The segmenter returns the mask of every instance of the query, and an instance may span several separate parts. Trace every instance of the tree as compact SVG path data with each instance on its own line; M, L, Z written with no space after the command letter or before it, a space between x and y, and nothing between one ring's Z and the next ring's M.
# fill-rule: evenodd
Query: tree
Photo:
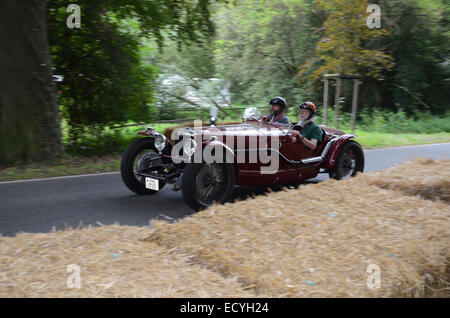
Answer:
M0 4L0 42L2 49L0 53L0 134L0 162L52 160L63 153L59 116L54 85L52 81L52 64L46 26L46 20L48 15L51 52L57 72L65 76L65 80L60 87L60 100L74 140L84 133L96 132L113 123L119 123L146 113L152 94L151 82L155 69L142 63L139 51L140 37L152 38L162 47L165 37L170 37L180 43L197 42L214 32L209 13L210 0L189 0L185 1L169 0L79 0L82 18L81 29L69 30L66 26L68 2L61 0L2 0ZM123 25L124 19L137 23L138 33L129 33Z
M450 0L441 1L429 0L425 1L407 0L383 0L377 1L383 10L383 26L390 34L382 40L381 44L395 60L395 65L393 69L385 74L385 80L381 82L368 82L365 89L376 90L383 93L379 105L394 110L401 108L411 114L419 110L427 110L438 114L442 114L448 111L448 101L450 97L450 30L449 26L450 14ZM371 103L371 94L367 94L367 103Z
M56 72L64 77L64 81L58 84L60 106L63 117L68 127L68 138L72 145L84 144L92 135L96 140L105 131L105 127L111 127L131 120L140 122L149 119L149 105L152 101L153 91L152 81L154 80L156 69L141 62L139 36L132 30L125 28L120 20L116 18L120 11L108 13L111 8L106 2L92 1L85 3L81 2L82 22L81 28L68 29L65 25L67 14L66 9L60 0L49 0L48 26L53 60Z
M44 0L1 0L0 5L0 145L0 162L5 163L21 161L37 161L56 158L61 155L63 151L55 87L52 81L52 66L48 44L46 28L46 5Z
M368 48L368 42L374 43L380 37L388 33L383 29L370 29L366 22L368 15L366 14L367 6L367 0L334 0L322 1L316 0L315 2L318 7L326 12L328 16L321 29L323 37L317 44L314 56L301 66L299 75L301 79L306 75L319 80L323 74L328 73L351 74L364 70L365 75L378 79L382 79L382 71L392 68L394 64L391 56L376 48Z
M283 94L291 101L305 99L320 101L322 97L322 86L318 82L324 73L359 73L365 76L361 87L360 102L362 108L405 109L410 114L419 108L438 113L447 112L450 95L449 19L450 13L449 0L379 0L367 1L333 0L327 1L305 0L283 0L261 1L241 0L234 6L222 6L213 20L217 22L216 67L219 76L232 82L233 101L248 104L266 102L268 94ZM370 13L366 12L369 3L379 4L381 8L381 29L369 29L367 22ZM342 96L349 96L352 92L352 85L343 85Z
M233 100L246 104L262 103L266 105L269 99L275 95L282 95L286 97L289 104L299 103L303 98L313 99L314 90L307 85L300 85L297 78L298 66L310 58L315 46L317 36L312 32L315 27L321 25L323 19L314 12L314 8L310 0L266 0L260 1L242 0L236 5L223 6L214 19L217 23L216 58L219 76L229 80L232 84Z
M66 0L48 0L49 6L48 24L54 64L58 73L64 75L64 81L59 86L64 118L67 122L69 129L69 138L72 144L84 143L91 135L98 136L106 131L104 127L110 127L130 121L150 121L150 106L155 103L153 96L157 69L145 59L141 53L143 43L156 42L162 49L166 37L180 46L184 43L197 43L209 36L214 29L209 21L209 0L177 2L173 0L156 1L117 0L113 1L97 0L81 0L77 2L80 6L82 14L82 27L78 29L61 28L67 17L65 8Z

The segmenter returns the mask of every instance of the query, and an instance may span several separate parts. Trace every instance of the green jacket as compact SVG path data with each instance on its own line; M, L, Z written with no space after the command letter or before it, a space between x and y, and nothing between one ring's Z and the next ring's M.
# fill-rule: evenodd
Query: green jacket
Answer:
M311 121L303 128L297 124L292 129L300 131L303 136L310 141L313 139L317 140L319 145L322 141L323 130L315 123L316 122Z

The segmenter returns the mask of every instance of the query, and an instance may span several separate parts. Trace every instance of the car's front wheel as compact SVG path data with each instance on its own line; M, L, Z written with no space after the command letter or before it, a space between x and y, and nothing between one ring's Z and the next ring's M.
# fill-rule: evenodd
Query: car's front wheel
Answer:
M362 148L357 142L353 141L348 141L342 148L337 159L335 167L331 170L329 174L330 178L339 180L348 178L353 177L359 172L363 172L364 168L364 153Z
M208 164L198 164L193 163L186 165L183 174L181 188L182 186L183 199L190 207L196 211L204 209L215 203L224 203L229 200L232 194L235 182L235 172L234 165L230 164L220 164L216 163Z
M157 153L154 147L154 142L153 138L142 138L133 142L124 153L121 162L121 175L124 183L129 189L137 194L141 195L156 194L158 191L147 189L145 185L145 178L138 175L141 173L150 173L158 169L158 168L161 163L160 157ZM165 184L163 181L159 181L159 189L163 188Z

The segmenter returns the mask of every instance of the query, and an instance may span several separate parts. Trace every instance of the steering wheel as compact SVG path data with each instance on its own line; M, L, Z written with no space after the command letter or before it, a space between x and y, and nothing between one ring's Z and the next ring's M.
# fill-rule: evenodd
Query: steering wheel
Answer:
M289 142L293 143L297 143L300 139L300 137L295 136L291 133L290 129L286 134L286 135L288 138Z

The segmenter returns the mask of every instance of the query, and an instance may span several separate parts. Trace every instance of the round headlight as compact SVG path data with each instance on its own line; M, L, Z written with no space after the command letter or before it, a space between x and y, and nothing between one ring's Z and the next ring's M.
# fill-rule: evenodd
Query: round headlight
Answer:
M160 152L165 149L166 143L166 139L164 135L157 135L155 138L154 145L155 143L155 148Z
M183 150L184 155L188 157L189 157L193 156L197 148L197 144L193 139L189 139L184 141Z

